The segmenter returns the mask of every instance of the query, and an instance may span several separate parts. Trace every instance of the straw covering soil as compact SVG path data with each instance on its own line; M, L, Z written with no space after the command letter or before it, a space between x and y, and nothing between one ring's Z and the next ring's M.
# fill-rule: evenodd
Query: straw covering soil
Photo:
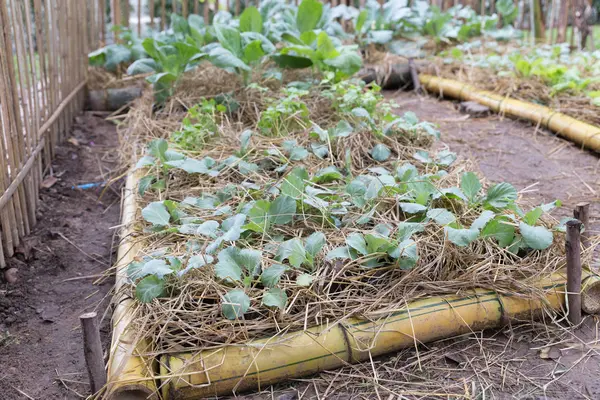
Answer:
M151 185L138 199L141 210L158 201L172 200L176 211L165 227L152 224L142 211L137 222L135 238L143 243L143 251L136 255L140 265L159 258L173 271L164 275L164 289L160 295L136 306L135 331L144 332L154 345L155 354L212 348L356 317L376 320L418 298L434 295L463 293L472 287L481 287L522 296L541 297L543 293L532 283L564 266L564 235L556 230L546 250L535 250L519 239L516 247L500 246L495 235L458 244L449 238L449 229L467 230L482 216L485 194L494 186L482 179L477 201L468 201L459 189L465 173L474 169L468 160L458 159L435 138L435 129L430 125L413 121L410 114L385 129L403 110L393 110L375 93L357 83L334 84L328 81L309 86L302 93L284 90L286 83L313 79L313 75L283 73L282 80L262 78L261 72L255 72L255 84L244 87L237 77L214 67L203 67L185 76L165 106L154 109L151 90L133 106L120 128L124 160L138 159L147 153L148 144L158 139L169 140L169 149L204 162L211 172L191 173L156 162L142 168ZM215 129L193 148L176 139L190 108L208 99L216 99L229 110L212 112ZM289 198L300 185L291 215L275 215L271 221L251 210L262 200L271 204L286 193ZM225 250L232 247L252 251L240 262L241 280L220 274L220 265L226 258ZM301 107L267 129L261 128L269 109L291 95L295 105ZM233 319L224 317L228 293L237 288L249 297L248 309ZM342 119L350 124L352 132L320 142L313 124L334 131ZM351 244L351 258L331 257L331 251L355 242L360 233L370 251L360 252ZM241 233L229 241L221 238L239 214L245 215ZM559 222L545 212L531 224L551 231ZM345 106L357 100L373 106L369 119ZM123 288L135 298L141 277L134 274L139 265L129 268L131 284ZM269 305L265 298L270 286L285 294L282 304ZM518 236L524 216L499 217ZM260 275L272 268L282 268L278 282L269 286ZM195 227L212 220L219 228L207 234L183 226L188 223ZM517 214L518 200L509 207L494 207L495 216ZM325 240L312 257L306 238L322 236ZM298 242L304 245L304 258L299 261L284 248L296 246ZM425 191L427 208L438 212L430 215L415 199L421 190ZM389 151L389 157L374 156L374 146L383 144ZM315 154L313 143L324 145L327 152L322 158ZM351 183L363 175L364 190ZM202 266L193 267L191 256L200 257ZM407 378L416 372L414 363L406 370ZM386 369L395 368L393 359L383 365ZM358 89L358 100L349 95ZM371 373L360 369L360 376ZM276 136L274 126L281 128Z
M435 64L427 68L427 72L443 78L453 79L470 84L479 89L490 91L500 95L547 106L552 109L593 125L600 126L600 118L599 107L591 103L590 98L583 92L566 91L553 94L553 88L538 77L534 76L525 78L517 76L499 76L494 72L488 69L464 65L458 66L445 64L440 60L436 60ZM591 82L585 91L595 91L600 90L600 82Z

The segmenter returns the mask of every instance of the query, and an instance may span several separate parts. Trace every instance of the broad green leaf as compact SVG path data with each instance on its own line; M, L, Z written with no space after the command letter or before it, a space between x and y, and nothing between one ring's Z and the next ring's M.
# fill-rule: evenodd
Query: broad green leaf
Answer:
M457 157L456 153L452 152L448 150L442 150L436 154L436 164L444 166L449 166L455 161Z
M184 224L179 227L179 232L183 234L189 234L206 236L212 238L216 238L216 234L219 227L219 221L209 220L211 221L206 221L201 224L189 223L191 224Z
M154 299L162 295L164 291L165 285L164 280L161 279L154 275L150 275L141 280L136 286L135 291L135 295L138 300L143 303L149 303Z
M246 129L248 130L243 131L240 136L240 153L243 155L247 153L248 148L250 144L251 137L253 133L252 130Z
M280 264L273 264L267 269L263 270L260 279L262 284L267 287L272 287L276 286L279 282L283 274L288 270L287 266Z
M269 218L271 223L278 225L286 224L291 222L296 212L296 200L291 197L285 195L281 195L272 202L268 211Z
M541 207L537 207L527 212L523 218L523 220L526 224L534 226L536 223L542 215L543 211Z
M166 153L168 149L168 142L163 139L155 139L149 143L148 148L148 153L152 156L159 159L164 162L166 159Z
M317 53L322 59L326 60L336 58L339 54L336 48L328 34L324 31L321 31L317 37Z
M398 264L401 269L410 269L415 266L418 259L418 249L417 244L414 240L410 239L406 239L399 243L397 247L392 248L389 252L390 256L398 260Z
M148 166L152 166L154 165L156 161L155 157L147 155L139 159L137 163L136 164L135 169L139 169Z
M367 248L367 244L362 234L355 232L349 235L346 239L346 243L349 247L354 249L363 255L368 255L369 251Z
M309 236L306 240L305 244L306 250L313 258L318 254L326 243L326 239L325 235L321 232L315 232Z
M206 174L212 176L218 176L218 171L211 169L214 164L214 160L208 157L201 160L197 160L193 158L187 157L183 159L165 162L166 165L184 170L186 172L191 174L194 173Z
M285 177L283 181L280 189L282 194L289 197L293 199L298 199L302 198L304 191L305 187L304 176L306 176L306 171L303 169L294 169Z
M325 144L321 144L313 142L311 144L311 148L314 154L318 157L322 159L323 159L328 156L329 151L329 147Z
M447 225L452 223L456 221L456 218L453 213L443 208L435 208L427 211L426 217L432 219L438 224L441 225Z
M349 122L345 120L340 120L336 125L335 127L331 129L330 134L333 138L347 137L352 133L353 129Z
M253 6L249 6L244 10L239 19L239 28L241 32L254 32L261 33L263 28L263 24L262 17L260 13L257 8Z
M355 31L359 34L362 30L364 25L367 20L368 16L368 11L366 10L362 10L357 17L355 25Z
M290 264L296 268L298 268L307 260L306 255L306 251L300 239L295 238L284 242L279 247L276 256L278 260L283 261L288 259Z
M315 41L317 38L317 34L313 31L305 31L307 32L303 32L300 36L300 39L302 43L297 43L299 44L312 45Z
M246 271L248 276L252 277L257 275L260 270L260 265L262 253L260 251L251 249L242 249L232 246L220 251L218 255L218 262L215 266L215 274L220 279L232 281L242 281L242 272Z
M296 284L303 287L307 287L311 285L315 277L309 274L303 273L297 277Z
M210 51L209 56L211 63L220 68L226 69L231 68L239 68L246 71L250 71L250 67L239 58L230 51L222 47L216 47Z
M459 188L455 187L452 187L448 188L443 188L438 191L440 192L435 193L433 197L435 199L442 197L459 199L465 201L469 200L467 198Z
M345 76L349 77L353 75L361 69L362 63L362 59L360 55L356 52L347 50L343 52L339 55L337 57L324 60L325 64L329 66L333 67L342 72Z
M240 32L236 29L232 27L224 25L216 24L213 27L218 40L222 47L232 53L236 57L241 58L243 53L242 50L242 45Z
M387 237L377 232L373 232L371 233L367 233L363 236L366 243L368 253L370 254L382 252L386 252L391 245L392 244L391 240Z
M341 246L343 247L338 247L330 251L326 256L326 261L330 261L334 259L348 259L352 258L350 253L349 250L348 246Z
M263 233L267 231L270 225L269 214L269 210L272 204L266 200L257 200L254 204L248 213L248 224L243 228L251 230L255 232Z
M226 219L222 224L222 230L225 232L221 238L225 241L235 241L239 239L241 232L242 227L246 220L246 215L242 214L238 214Z
M515 201L517 198L517 191L511 184L503 182L493 186L488 189L487 195L485 200L487 204L495 208L505 208Z
M157 276L158 278L163 279L165 275L172 274L174 272L171 267L167 264L165 260L161 259L152 259L145 263L141 269L140 276L153 275Z
M412 235L416 233L423 232L425 228L424 224L420 223L412 222L401 222L398 224L397 237L398 241L404 241L411 238Z
M510 245L514 241L515 235L515 227L512 225L503 222L506 217L496 217L488 222L483 229L481 233L481 237L493 237L497 241L499 246L504 248Z
M519 229L526 245L533 249L542 250L548 248L552 244L553 240L553 233L544 227L540 226L532 226L525 223L521 222L519 226Z
M242 289L234 289L230 291L223 297L222 310L223 315L228 319L235 320L241 317L248 311L250 304L250 300L249 298Z
M145 193L150 187L155 179L155 176L146 176L141 178L138 183L138 192L139 196L143 196Z
M371 155L376 161L381 162L383 162L390 158L391 153L390 149L385 145L383 144L377 144L372 148L371 153Z
M482 187L482 186L477 175L472 172L467 172L462 175L461 180L461 185L462 192L468 197L469 201L474 202L478 194Z
M170 215L168 211L166 206L161 202L152 202L142 210L142 217L148 222L152 223L153 225L164 226L169 225Z
M248 44L244 49L244 53L245 61L249 63L252 63L261 59L265 54L263 50L261 41L257 40Z
M554 209L555 208L560 207L562 206L562 202L560 200L556 200L553 202L541 205L540 208L544 211L542 212L548 213Z
M321 18L323 11L323 5L320 1L316 0L303 0L298 7L296 19L296 26L299 32L302 33L308 31L314 30Z
M446 235L451 242L460 247L464 247L468 245L479 237L479 230L471 228L469 229L456 229L449 226L445 226L444 229Z
M162 84L163 85L168 85L173 82L177 80L177 75L174 74L169 72L161 72L152 75L146 78L146 81L154 85L155 89L156 89L158 85Z
M402 211L406 213L413 214L422 212L428 209L423 205L415 203L401 202L398 203L398 204Z
M143 58L135 61L128 67L127 72L128 75L133 75L149 73L156 72L160 70L159 66L154 59L150 58Z
M317 183L328 183L337 180L343 179L343 176L335 166L330 166L317 171L317 172L312 180Z
M276 307L282 310L284 309L288 299L288 297L284 290L280 288L270 288L267 293L265 293L262 300L262 304L268 307Z
M292 161L299 161L304 160L307 156L308 158L309 152L303 147L299 146L295 146L290 150L288 158Z
M188 24L186 19L179 15L175 13L171 13L171 27L175 33L179 33L186 34L188 33Z
M426 164L433 163L434 161L431 157L427 151L419 150L413 156L415 159L421 162Z
M489 210L484 210L480 215L479 217L475 219L471 225L471 228L481 230L485 228L489 221L493 219L495 217L495 213Z
M272 55L271 58L280 68L298 69L302 69L310 67L313 65L313 61L310 58L292 55L282 54Z

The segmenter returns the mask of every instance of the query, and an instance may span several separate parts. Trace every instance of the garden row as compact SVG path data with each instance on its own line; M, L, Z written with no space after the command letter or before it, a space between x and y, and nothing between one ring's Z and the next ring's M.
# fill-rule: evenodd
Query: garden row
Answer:
M431 123L419 121L413 113L399 113L395 104L384 100L376 85L366 87L362 81L349 78L362 62L356 45L341 46L339 39L317 29L322 18L322 3L306 0L295 10L294 27L286 43L272 43L265 35L265 24L258 9L247 8L238 22L203 28L216 34L217 41L192 54L192 42L200 40L191 20L181 22L173 43L147 38L142 45L151 59L136 60L129 69L147 69L156 92L146 94L129 113L122 135L137 163L139 216L134 237L145 246L126 270L130 284L124 288L140 302L133 324L151 340L158 352L208 348L340 320L354 314L374 319L417 298L469 289L473 284L505 292L535 292L531 282L565 265L560 238L565 226L546 214L561 203L557 202L523 210L516 189L508 183L487 184L463 161L437 141L441 135Z

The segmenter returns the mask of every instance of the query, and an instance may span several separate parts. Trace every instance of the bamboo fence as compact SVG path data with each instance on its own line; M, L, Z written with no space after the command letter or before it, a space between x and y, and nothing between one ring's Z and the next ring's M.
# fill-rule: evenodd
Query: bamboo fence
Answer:
M102 14L98 7L99 3L77 0L1 0L0 5L0 123L2 135L0 142L0 248L0 268L6 267L6 258L12 256L22 237L29 234L36 221L36 210L39 200L39 188L44 175L51 171L51 162L56 144L62 140L71 127L74 116L81 110L84 102L88 52L96 47L103 23Z

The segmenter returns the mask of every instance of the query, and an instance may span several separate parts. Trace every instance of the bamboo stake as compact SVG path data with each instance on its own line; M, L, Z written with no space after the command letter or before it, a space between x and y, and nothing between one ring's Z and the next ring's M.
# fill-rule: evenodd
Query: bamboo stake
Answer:
M185 19L187 19L188 15L188 1L186 0L182 0L182 14Z
M138 22L137 27L137 31L138 37L140 37L142 32L141 27L142 29L142 1L140 0L138 0L137 5L137 18Z
M582 223L585 231L581 234L581 241L584 250L589 246L589 212L590 204L586 202L582 202L577 204L574 210L574 217Z
M199 15L199 9L200 1L195 1L194 4L194 14Z
M166 0L161 0L161 14L160 27L161 31L165 30L166 24Z
M106 23L105 19L106 9L106 5L105 0L99 0L100 14L100 25L101 35L100 40L99 47L101 47L105 46L106 42Z
M568 320L573 325L578 325L581 321L581 279L582 273L580 251L580 237L581 221L572 220L567 222L566 227L567 281L567 290Z
M154 29L154 0L148 0L149 13L150 17L150 24L152 29Z
M79 318L82 326L84 354L92 393L96 393L106 385L106 376L103 358L103 354L99 328L96 319L96 312L81 314Z

